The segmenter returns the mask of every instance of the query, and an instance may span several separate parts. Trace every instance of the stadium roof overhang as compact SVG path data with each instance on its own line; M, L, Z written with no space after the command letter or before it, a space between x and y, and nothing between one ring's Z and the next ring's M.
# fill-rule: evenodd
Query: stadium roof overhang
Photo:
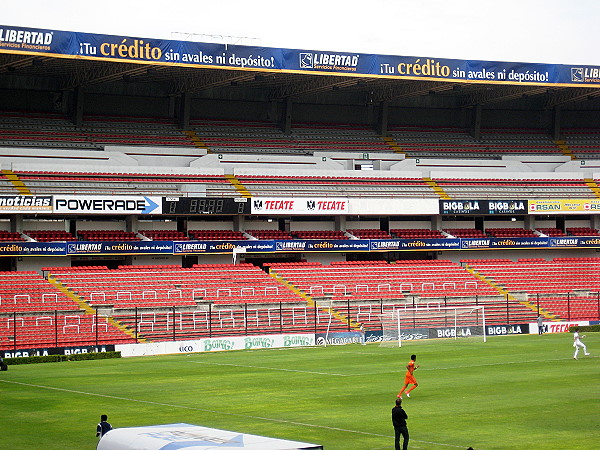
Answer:
M461 107L472 107L478 105L495 105L514 100L534 101L536 105L549 109L571 104L592 101L600 97L600 89L581 87L540 86L392 79L346 75L324 75L252 71L231 69L199 68L140 64L0 53L0 89L36 89L48 91L66 91L78 89L98 89L106 93L123 93L123 84L138 91L157 96L176 96L187 94L199 97L216 95L233 100L257 98L267 101L290 99L296 102L324 102L343 105L349 98L362 103L401 102L407 98L438 97L442 96L450 99L454 105Z

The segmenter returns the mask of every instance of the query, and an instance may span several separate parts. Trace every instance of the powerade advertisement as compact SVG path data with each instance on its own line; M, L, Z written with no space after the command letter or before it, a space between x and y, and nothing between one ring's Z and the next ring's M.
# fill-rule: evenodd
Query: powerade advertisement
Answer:
M9 26L0 26L0 52L144 64L249 70L268 72L351 75L403 79L541 85L552 85L582 87L600 87L600 67L583 65L574 66L550 64L445 59L422 56L400 56L288 49L181 41L63 31Z

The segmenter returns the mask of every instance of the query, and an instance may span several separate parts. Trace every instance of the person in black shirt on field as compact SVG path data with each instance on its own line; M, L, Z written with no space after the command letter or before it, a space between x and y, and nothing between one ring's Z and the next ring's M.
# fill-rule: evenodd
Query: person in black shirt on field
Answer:
M408 417L407 413L403 409L401 405L402 403L402 399L397 397L396 402L396 406L392 408L392 422L394 427L395 433L395 449L400 450L400 436L402 435L403 439L403 443L402 450L408 450L409 434L406 421Z
M107 422L107 415L103 414L102 416L101 414L101 420L97 427L96 437L101 438L109 431L113 429L112 428L111 424Z

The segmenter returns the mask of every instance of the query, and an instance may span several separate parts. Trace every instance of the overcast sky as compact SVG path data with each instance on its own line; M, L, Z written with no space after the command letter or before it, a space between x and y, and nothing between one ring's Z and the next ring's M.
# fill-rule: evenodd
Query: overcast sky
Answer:
M3 5L0 21L2 26L19 26L137 37L216 42L211 35L224 36L225 42L268 47L342 51L394 55L493 61L533 62L565 64L600 65L600 0L344 0L209 0L147 0L143 1L121 0L27 0L23 2L10 1Z

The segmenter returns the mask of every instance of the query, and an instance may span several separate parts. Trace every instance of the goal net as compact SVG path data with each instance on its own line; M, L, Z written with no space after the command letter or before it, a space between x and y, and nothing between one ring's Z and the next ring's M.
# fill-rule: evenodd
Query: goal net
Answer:
M334 312L333 307L333 299L323 299L321 300L314 300L317 311L317 321L321 324L326 325L326 329L325 334L323 338L317 340L317 345L322 345L326 347L329 340L330 333L333 316Z
M381 320L383 333L381 346L401 346L407 341L430 339L457 339L472 338L486 342L485 315L485 308L481 306L467 306L469 307L409 308L397 308L381 315Z

